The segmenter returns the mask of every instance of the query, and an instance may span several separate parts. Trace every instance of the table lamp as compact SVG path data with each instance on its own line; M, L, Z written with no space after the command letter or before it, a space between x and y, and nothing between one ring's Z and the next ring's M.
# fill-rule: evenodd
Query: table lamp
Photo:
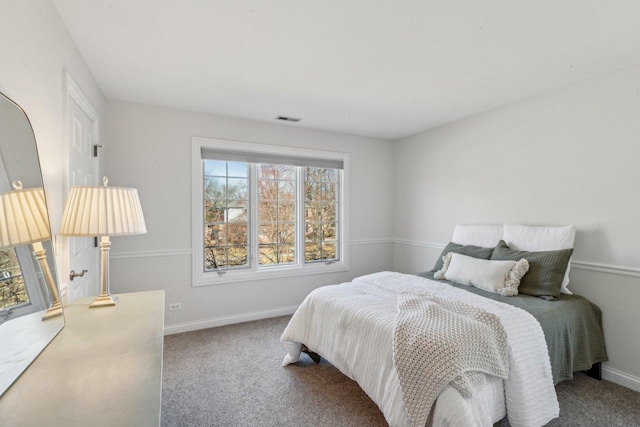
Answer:
M147 231L137 190L133 188L113 187L108 187L108 178L103 177L103 186L72 186L64 211L59 235L81 237L101 237L100 247L101 253L100 294L89 307L91 308L113 306L118 302L110 295L109 274L109 260L110 236L142 234Z
M0 248L5 248L28 244L32 244L34 255L39 262L51 299L51 303L42 320L62 315L62 308L57 287L50 270L42 242L51 239L49 222L45 196L43 188L23 189L21 181L13 181L14 191L0 195Z

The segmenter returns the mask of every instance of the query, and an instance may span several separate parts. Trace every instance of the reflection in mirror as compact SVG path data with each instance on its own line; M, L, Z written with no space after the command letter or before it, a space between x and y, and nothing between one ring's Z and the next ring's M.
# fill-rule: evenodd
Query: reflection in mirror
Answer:
M27 116L19 106L0 93L0 397L39 354L64 326L57 285L49 223L37 150L34 134Z

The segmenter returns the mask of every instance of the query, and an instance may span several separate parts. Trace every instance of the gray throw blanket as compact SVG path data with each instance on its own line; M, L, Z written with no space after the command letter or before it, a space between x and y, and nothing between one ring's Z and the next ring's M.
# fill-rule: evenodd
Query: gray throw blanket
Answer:
M507 336L497 316L474 306L447 298L406 293L399 293L398 298L398 312L394 334L394 362L401 386L403 400L413 427L422 427L426 425L433 404L444 387L450 383L460 391L463 396L470 397L484 382L484 373L507 379L509 369Z

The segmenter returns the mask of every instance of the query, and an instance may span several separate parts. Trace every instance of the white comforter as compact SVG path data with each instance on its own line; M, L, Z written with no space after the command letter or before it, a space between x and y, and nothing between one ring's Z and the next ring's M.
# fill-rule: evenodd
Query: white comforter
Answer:
M443 283L411 275L389 272L382 272L356 278L353 282L316 289L306 298L293 316L281 338L287 350L283 365L298 361L301 343L323 356L342 372L356 381L381 410L390 426L411 426L403 403L399 380L393 362L393 334L397 310L397 293L404 292L431 294L457 298L498 315L508 337L510 350L509 357L510 370L508 379L504 381L494 377L488 377L485 386L471 398L465 398L449 385L441 392L433 411L433 425L460 426L488 426L504 417L505 409L512 426L541 426L559 415L559 408L553 384L548 353L542 330L533 316L521 309L476 295Z

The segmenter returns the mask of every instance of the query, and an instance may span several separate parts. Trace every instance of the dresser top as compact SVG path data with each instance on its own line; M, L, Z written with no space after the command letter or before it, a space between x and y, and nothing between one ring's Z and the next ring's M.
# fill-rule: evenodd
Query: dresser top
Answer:
M111 307L87 308L94 298L84 298L76 300L64 309L65 327L0 400L0 424L15 426L159 426L162 388L162 355L164 328L164 290L119 294L118 305Z

